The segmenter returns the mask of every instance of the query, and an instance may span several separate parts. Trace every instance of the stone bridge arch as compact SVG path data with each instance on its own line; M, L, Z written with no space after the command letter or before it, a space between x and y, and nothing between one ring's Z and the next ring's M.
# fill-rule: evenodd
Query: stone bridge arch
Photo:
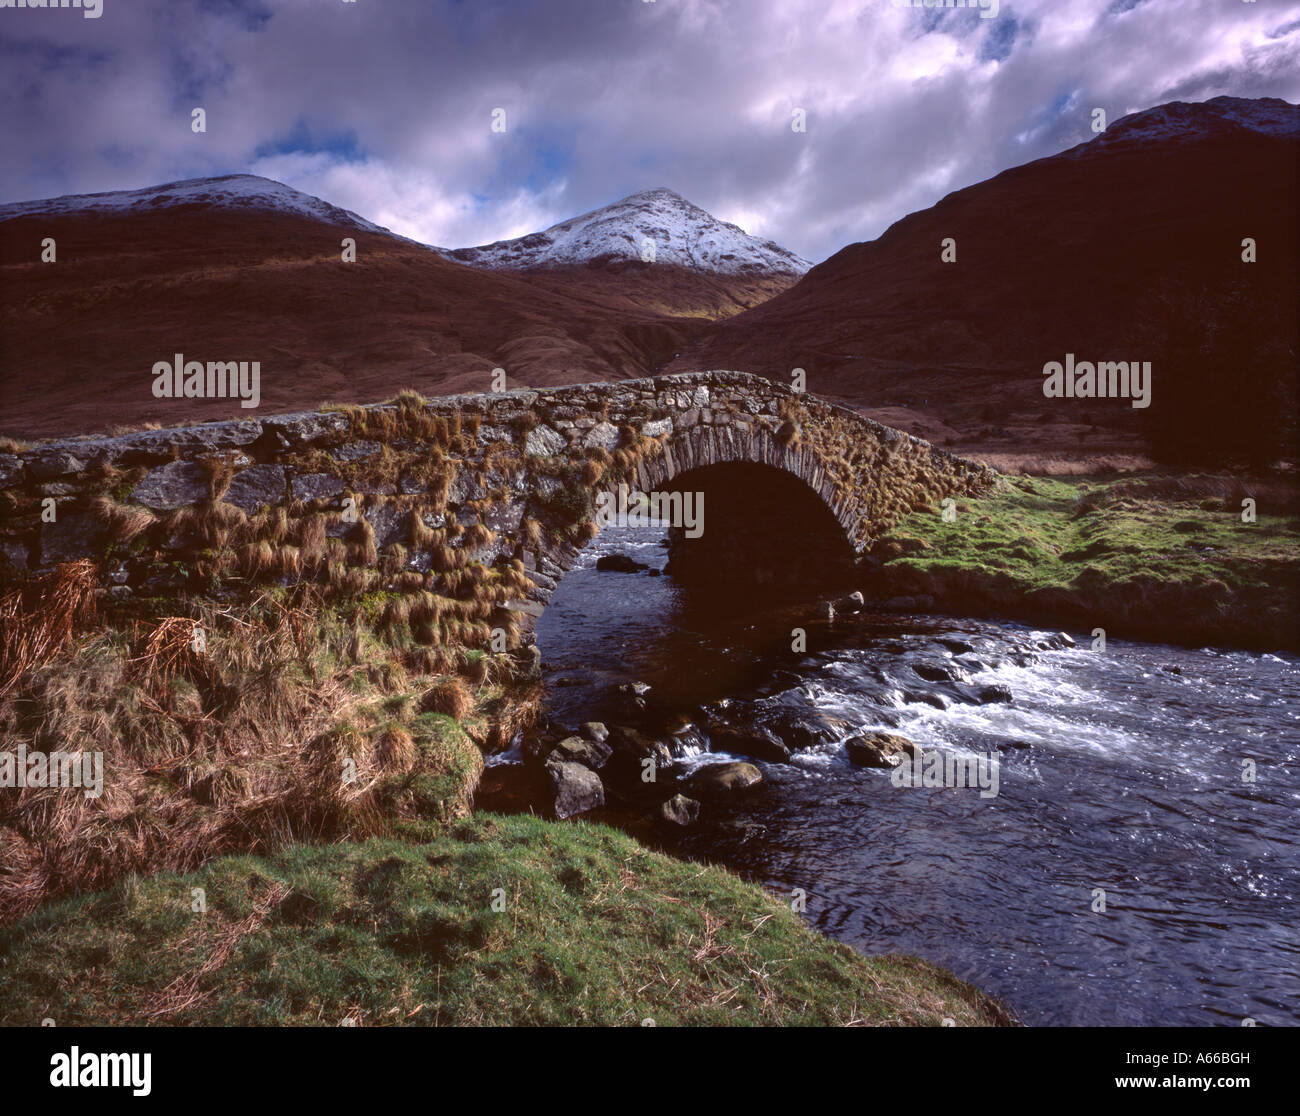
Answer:
M716 370L607 384L425 399L410 393L386 403L44 443L17 454L0 454L0 489L7 511L0 533L0 573L7 582L76 557L95 556L111 597L166 597L180 591L221 596L314 580L341 597L405 596L414 599L412 627L419 639L481 646L493 629L506 631L511 648L529 644L537 617L595 529L591 516L595 494L623 484L647 492L744 468L791 479L852 556L912 508L987 489L993 472L842 408L752 374ZM49 498L58 506L53 522L41 513Z

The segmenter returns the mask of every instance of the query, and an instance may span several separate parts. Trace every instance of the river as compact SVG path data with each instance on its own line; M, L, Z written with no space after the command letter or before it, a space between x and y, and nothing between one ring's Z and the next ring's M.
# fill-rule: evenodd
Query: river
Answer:
M663 708L685 710L721 698L778 698L812 706L860 728L898 732L926 750L997 760L997 795L956 787L895 787L887 770L854 767L838 741L795 753L790 764L760 763L764 784L725 806L706 808L697 824L665 845L675 854L723 864L781 894L806 893L806 917L814 927L867 953L918 953L999 997L1029 1025L1296 1025L1300 1014L1300 662L1292 656L1126 642L1115 632L1095 651L1090 633L1073 632L1073 648L1025 626L979 620L866 612L821 625L807 624L808 651L790 651L790 614L749 600L696 600L667 577L595 571L598 556L619 551L659 569L666 558L658 528L608 529L587 548L561 585L539 626L550 717L571 726L591 719L617 721L617 685L642 680ZM969 695L988 686L1007 688L1012 700L981 703ZM683 755L683 767L743 756Z

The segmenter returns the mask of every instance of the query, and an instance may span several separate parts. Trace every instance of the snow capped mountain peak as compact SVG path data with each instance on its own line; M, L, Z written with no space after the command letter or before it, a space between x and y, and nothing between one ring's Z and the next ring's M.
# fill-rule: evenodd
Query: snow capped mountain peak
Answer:
M182 180L142 189L65 196L0 206L0 221L27 216L64 216L82 213L119 214L154 212L185 206L199 206L230 210L259 210L283 213L352 227L369 232L388 231L348 211L274 180L250 174Z
M720 274L772 274L801 276L812 264L772 242L747 235L740 227L720 221L667 187L657 187L633 194L612 204L553 225L542 232L477 247L445 251L448 257L477 267L523 269L605 265L610 263L644 261L648 243L653 245L653 262Z

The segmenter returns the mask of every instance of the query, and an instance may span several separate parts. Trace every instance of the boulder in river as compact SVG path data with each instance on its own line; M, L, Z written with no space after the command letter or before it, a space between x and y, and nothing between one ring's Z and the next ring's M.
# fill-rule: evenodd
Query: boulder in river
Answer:
M597 571L608 571L630 573L642 572L648 568L645 564L639 562L624 554L616 553L599 557L596 564Z
M1012 691L1007 686L1000 684L983 685L978 692L979 700L982 704L1003 703L1011 703L1013 699Z
M856 766L880 768L892 768L912 757L917 747L905 737L896 734L881 732L870 732L850 738L845 745L849 760Z
M637 681L623 684L618 687L619 702L628 714L633 715L646 711L648 703L646 696L652 688L644 682Z
M743 762L724 762L699 767L689 778L686 785L691 795L703 799L724 797L750 788L762 782L762 775L758 768L751 764Z
M667 828L683 828L694 824L698 818L701 804L696 800L679 793L661 805L658 812L658 821Z
M953 637L941 637L935 641L955 654L964 654L974 652L975 648L972 643L964 639Z
M729 702L724 706L720 703L705 710L704 726L715 750L750 756L772 762L789 762L790 749L780 735L756 716L753 710L744 705Z
M615 764L626 777L640 779L645 769L644 760L653 759L656 771L672 768L674 758L670 744L664 740L625 726L613 726L607 743L612 747Z
M865 606L865 599L861 591L856 591L835 602L834 606L837 612L854 613L862 611Z
M913 671L920 677L928 681L935 682L953 681L957 676L955 671L947 665L930 663L917 663L912 666Z
M554 797L554 809L557 818L565 819L603 806L605 801L603 784L597 774L579 762L547 760L546 769Z
M611 745L602 741L592 741L579 736L571 736L559 742L548 757L548 762L555 760L559 762L569 761L580 763L593 770L598 770L608 761L612 753Z
M602 744L608 740L609 731L606 725L600 722L586 722L580 726L580 735L587 740Z

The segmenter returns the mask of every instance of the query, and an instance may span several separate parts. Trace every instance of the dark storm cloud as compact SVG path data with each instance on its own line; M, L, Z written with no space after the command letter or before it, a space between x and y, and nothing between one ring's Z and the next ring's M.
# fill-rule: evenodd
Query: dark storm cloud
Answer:
M652 186L667 185L719 215L817 260L966 184L1090 138L1090 109L1104 106L1111 118L1164 101L1229 94L1300 99L1300 32L1286 3L1225 4L1216 0L1001 0L998 15L836 0L555 0L545 3L425 3L366 0L105 0L102 19L83 19L78 11L0 10L0 91L7 109L0 195L5 200L141 186L176 178L248 171L280 179L421 240L455 247L517 235ZM190 109L207 110L207 134L190 132ZM490 131L492 110L505 109L507 132ZM790 130L797 108L807 115L807 132Z

